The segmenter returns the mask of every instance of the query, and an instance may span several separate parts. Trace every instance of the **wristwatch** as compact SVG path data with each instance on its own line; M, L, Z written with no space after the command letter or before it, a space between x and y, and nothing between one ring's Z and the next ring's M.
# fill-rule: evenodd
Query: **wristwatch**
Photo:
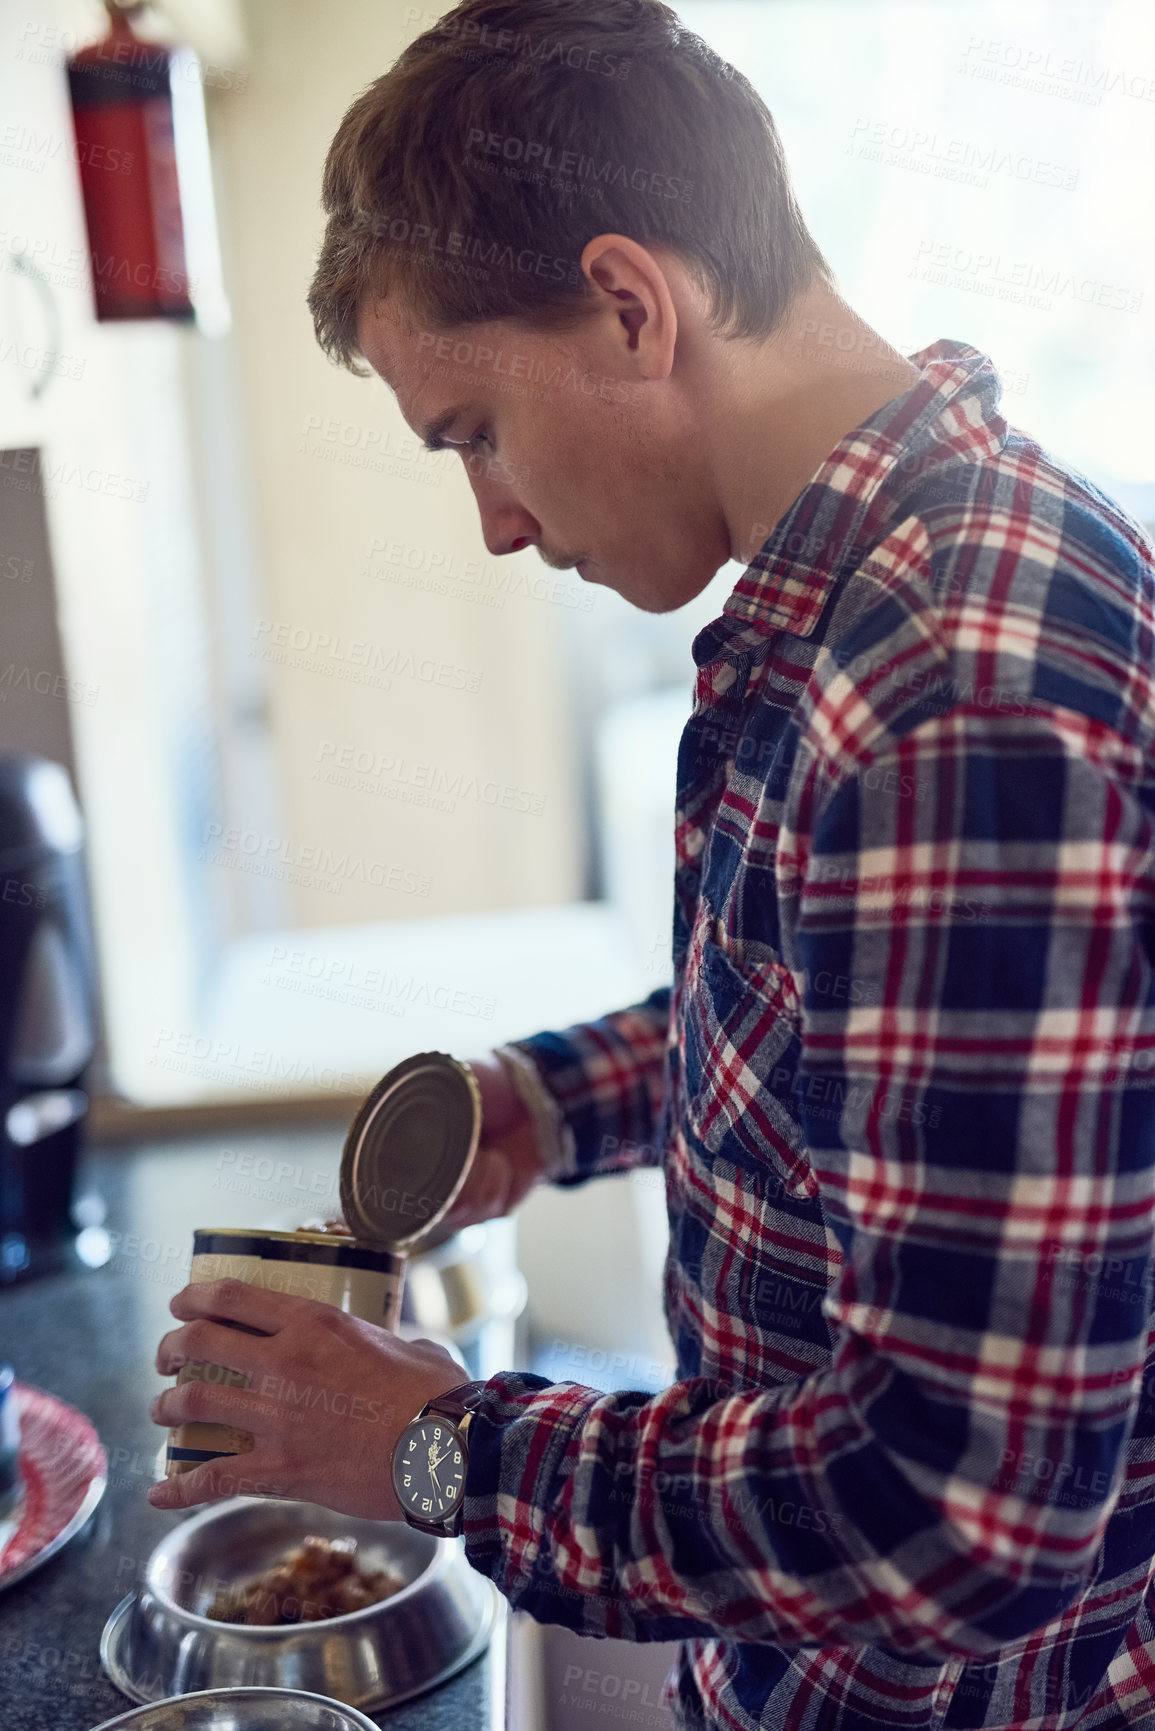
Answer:
M394 1448L392 1459L393 1485L406 1522L413 1528L438 1536L457 1536L461 1533L468 1456L467 1437L472 1413L486 1386L483 1381L464 1383L428 1401L418 1416L401 1431Z

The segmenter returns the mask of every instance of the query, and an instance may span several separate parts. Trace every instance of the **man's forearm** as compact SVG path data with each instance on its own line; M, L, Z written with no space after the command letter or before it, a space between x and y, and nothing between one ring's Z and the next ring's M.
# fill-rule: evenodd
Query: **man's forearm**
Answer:
M665 1088L670 990L662 987L640 1003L593 1022L508 1043L496 1051L536 1126L545 1176L561 1184L578 1182L592 1176L661 1162L658 1133Z

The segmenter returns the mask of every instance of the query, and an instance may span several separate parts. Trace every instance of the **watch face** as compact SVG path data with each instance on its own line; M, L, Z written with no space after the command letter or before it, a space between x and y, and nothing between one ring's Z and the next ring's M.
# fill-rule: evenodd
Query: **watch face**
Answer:
M394 1487L403 1511L425 1522L439 1523L454 1513L464 1494L465 1455L455 1427L444 1419L429 1417L408 1426L399 1440L393 1468Z

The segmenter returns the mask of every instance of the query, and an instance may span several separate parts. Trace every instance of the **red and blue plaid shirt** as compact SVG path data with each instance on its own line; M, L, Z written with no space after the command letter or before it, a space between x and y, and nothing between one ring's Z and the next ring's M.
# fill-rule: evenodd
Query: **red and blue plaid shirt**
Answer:
M716 620L696 637L697 696L679 748L672 989L594 1023L514 1043L565 1125L551 1176L563 1184L645 1163L664 1167L671 1235L664 1290L679 1379L662 1393L600 1391L524 1373L492 1378L472 1429L464 1523L468 1556L518 1608L589 1635L686 1641L672 1687L679 1724L840 1731L876 1726L1123 1729L1155 1717L1155 1335L1149 1333L1155 1172L1155 577L1152 543L1122 509L1000 417L997 372L973 347L943 340L913 356L921 379L843 439L775 528Z

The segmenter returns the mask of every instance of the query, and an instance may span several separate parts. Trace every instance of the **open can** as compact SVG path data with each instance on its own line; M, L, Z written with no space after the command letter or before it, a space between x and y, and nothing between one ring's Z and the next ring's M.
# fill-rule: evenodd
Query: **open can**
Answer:
M344 1145L340 1174L340 1197L345 1220L355 1238L407 1252L431 1235L460 1192L475 1156L480 1136L482 1109L480 1088L469 1066L445 1054L435 1052L414 1055L396 1066L372 1089L354 1118Z
M482 1116L480 1088L468 1065L436 1051L413 1056L395 1067L375 1086L357 1112L344 1144L340 1172L340 1198L349 1235L303 1230L292 1232L226 1228L195 1230L191 1276L193 1285L227 1278L327 1303L391 1331L397 1325L407 1254L433 1232L460 1192L477 1150ZM178 1476L218 1457L245 1454L253 1448L253 1436L242 1428L215 1422L189 1421L171 1430L166 1455L166 1477ZM211 1381L225 1387L248 1388L246 1374L211 1364L191 1363L180 1368L176 1382Z

